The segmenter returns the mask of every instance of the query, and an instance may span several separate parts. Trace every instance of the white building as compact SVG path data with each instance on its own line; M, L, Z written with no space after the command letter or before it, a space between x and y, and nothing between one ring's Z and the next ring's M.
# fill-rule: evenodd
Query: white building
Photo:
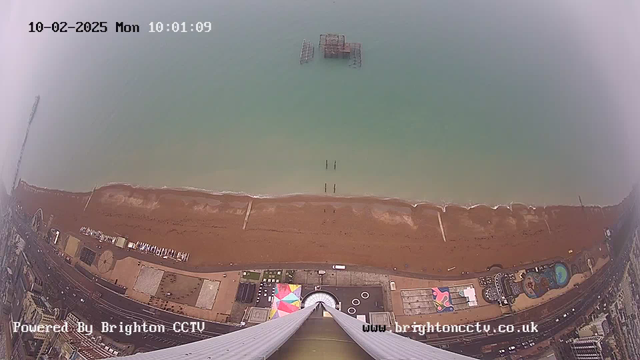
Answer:
M606 336L610 330L609 325L606 318L607 314L603 313L591 322L579 329L578 333L580 338L588 337L593 336Z
M603 360L603 358L601 342L603 338L602 336L591 336L589 337L574 339L571 343L571 348L574 359L579 360Z

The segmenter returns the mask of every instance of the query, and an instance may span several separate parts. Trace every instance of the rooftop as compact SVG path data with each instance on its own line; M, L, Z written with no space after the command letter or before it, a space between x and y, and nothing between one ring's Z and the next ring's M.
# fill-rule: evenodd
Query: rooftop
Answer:
M30 294L31 298L34 303L44 314L49 315L53 315L50 310L49 310L47 305L44 300L39 297L38 295L34 294Z

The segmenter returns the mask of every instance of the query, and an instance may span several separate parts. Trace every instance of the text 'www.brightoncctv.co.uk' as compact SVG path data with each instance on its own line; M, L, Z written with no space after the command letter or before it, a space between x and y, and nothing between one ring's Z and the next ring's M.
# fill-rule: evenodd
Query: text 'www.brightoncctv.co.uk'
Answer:
M407 333L411 332L423 335L434 333L520 333L538 333L537 323L532 322L520 325L503 325L494 326L479 323L471 324L455 325L435 323L428 322L424 324L401 325L396 322L394 327L389 328L385 325L375 325L363 324L363 332L380 332L391 331L397 333Z

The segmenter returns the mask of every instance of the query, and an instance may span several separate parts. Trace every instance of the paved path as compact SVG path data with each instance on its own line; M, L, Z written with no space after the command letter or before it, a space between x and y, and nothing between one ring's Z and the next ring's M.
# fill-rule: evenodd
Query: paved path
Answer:
M174 322L203 321L156 309L127 298L108 289L91 280L83 275L61 257L56 255L52 246L43 242L34 241L36 235L23 225L18 230L20 234L27 242L25 253L34 266L34 271L46 284L52 290L50 295L57 294L63 305L68 307L70 311L78 311L90 321L97 331L102 320L116 325L121 322L125 324L130 324L134 321L139 323L146 322L150 324L163 324L169 329L166 333L147 336L140 334L133 334L129 336L113 334L114 340L125 343L129 343L148 349L156 349L183 344L219 335L240 329L236 326L205 321L205 331L201 334L178 334L171 331ZM90 296L95 292L100 292L103 296L95 300Z

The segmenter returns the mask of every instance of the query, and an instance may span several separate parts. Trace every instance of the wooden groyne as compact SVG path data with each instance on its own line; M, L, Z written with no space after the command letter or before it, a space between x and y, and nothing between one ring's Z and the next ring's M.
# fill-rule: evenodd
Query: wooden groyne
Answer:
M311 44L311 42L305 39L304 41L303 39L302 46L300 56L300 64L302 64L307 63L313 59L314 55L314 45Z

